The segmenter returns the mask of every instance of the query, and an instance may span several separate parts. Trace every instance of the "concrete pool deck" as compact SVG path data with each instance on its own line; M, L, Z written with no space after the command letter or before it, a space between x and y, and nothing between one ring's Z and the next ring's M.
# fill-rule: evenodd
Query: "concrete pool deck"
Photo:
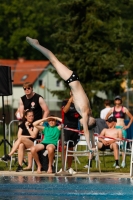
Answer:
M89 176L87 173L83 172L79 172L76 174L68 177L84 177L82 178L90 177L101 178L133 178L133 176L131 177L130 174L131 173L124 173L108 172L100 172L102 173L96 172L90 172ZM54 174L48 174L45 172L40 173L42 174L37 174L36 171L33 173L30 171L14 172L16 171L0 171L0 176L32 176L47 177L53 177L57 176L53 173ZM64 175L61 175L59 176L64 177Z

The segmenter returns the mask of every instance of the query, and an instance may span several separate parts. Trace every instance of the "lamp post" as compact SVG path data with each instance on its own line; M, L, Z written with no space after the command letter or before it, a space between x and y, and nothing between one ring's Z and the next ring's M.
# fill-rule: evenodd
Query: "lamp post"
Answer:
M127 109L129 109L129 92L128 81L129 83L128 74L128 70L127 72L126 85L126 93L127 91L126 100L127 98L126 105Z

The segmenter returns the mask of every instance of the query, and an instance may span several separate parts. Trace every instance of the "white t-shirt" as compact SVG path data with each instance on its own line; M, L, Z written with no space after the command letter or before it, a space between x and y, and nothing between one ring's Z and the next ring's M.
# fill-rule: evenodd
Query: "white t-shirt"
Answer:
M100 118L103 119L105 119L106 116L109 111L110 111L111 107L106 107L108 108L103 108L105 109L101 110L100 114ZM111 115L109 117L113 115L111 113Z

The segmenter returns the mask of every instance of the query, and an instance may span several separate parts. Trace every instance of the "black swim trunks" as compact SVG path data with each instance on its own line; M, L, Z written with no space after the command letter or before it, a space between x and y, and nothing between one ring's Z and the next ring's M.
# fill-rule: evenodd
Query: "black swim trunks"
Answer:
M64 129L64 145L66 146L68 141L70 140L74 141L69 143L69 147L74 147L78 142L80 138L80 136L77 132L69 130Z
M104 143L101 148L102 149L98 149L101 151L105 151L106 149L110 149L112 152L112 148L111 150L110 145L105 146Z
M44 145L44 150L46 150L46 148L49 144L44 143L40 143ZM53 144L55 147L55 149L58 147Z
M69 79L66 80L65 83L69 84L74 81L79 81L79 79L78 75L74 72L73 72Z

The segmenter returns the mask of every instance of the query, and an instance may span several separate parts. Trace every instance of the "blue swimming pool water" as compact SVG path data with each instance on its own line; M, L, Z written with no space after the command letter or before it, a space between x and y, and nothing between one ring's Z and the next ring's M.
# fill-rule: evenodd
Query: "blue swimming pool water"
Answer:
M113 200L120 199L133 199L133 179L131 178L89 178L90 177L84 178L62 177L52 177L46 178L48 177L20 176L0 176L0 200L37 200L92 200L96 200L115 199Z

